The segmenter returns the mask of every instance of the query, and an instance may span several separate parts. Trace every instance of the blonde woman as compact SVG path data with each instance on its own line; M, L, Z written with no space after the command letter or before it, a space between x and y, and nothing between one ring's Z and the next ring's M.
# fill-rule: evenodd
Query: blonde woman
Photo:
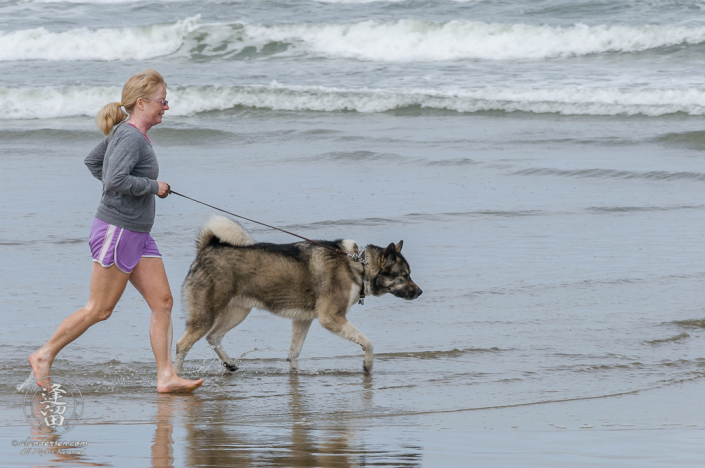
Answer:
M162 259L156 244L150 235L155 215L155 195L165 199L169 193L169 185L157 180L159 170L156 155L147 134L151 127L160 123L168 106L165 80L156 70L147 69L127 79L122 92L122 102L107 104L98 114L95 121L106 136L90 153L85 160L88 169L103 185L103 192L91 230L89 243L94 261L91 279L89 299L84 307L66 318L46 344L30 356L29 360L36 380L49 376L52 363L59 351L80 336L95 323L108 319L124 291L129 280L140 293L151 308L150 339L157 366L157 392L190 392L202 385L203 379L193 381L180 378L175 373L171 360L172 330L171 312L173 300Z

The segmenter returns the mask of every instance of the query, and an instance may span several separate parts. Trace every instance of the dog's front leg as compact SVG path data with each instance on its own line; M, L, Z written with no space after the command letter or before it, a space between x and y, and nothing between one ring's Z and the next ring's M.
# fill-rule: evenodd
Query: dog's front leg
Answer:
M305 321L293 320L292 338L290 352L288 356L288 360L290 364L290 370L294 373L299 371L298 359L304 342L311 324L313 320L303 320Z
M373 364L373 346L369 339L354 326L342 315L337 315L319 314L319 321L322 326L335 334L360 345L365 352L363 367L364 372L371 372Z

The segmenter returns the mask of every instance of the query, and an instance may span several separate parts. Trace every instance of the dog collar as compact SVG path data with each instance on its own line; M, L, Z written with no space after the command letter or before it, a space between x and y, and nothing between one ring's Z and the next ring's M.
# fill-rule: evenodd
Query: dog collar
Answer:
M363 266L363 274L361 288L360 288L358 304L360 305L364 305L365 293L364 267L367 263L366 258L366 250L364 250L359 254L359 258Z

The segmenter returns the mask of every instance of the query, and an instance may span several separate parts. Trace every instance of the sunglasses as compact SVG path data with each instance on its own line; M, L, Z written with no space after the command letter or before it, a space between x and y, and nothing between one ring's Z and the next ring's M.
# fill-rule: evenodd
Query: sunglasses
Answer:
M149 98L143 98L144 100L153 101L159 104L163 107L165 107L167 106L169 101L167 100L156 100Z

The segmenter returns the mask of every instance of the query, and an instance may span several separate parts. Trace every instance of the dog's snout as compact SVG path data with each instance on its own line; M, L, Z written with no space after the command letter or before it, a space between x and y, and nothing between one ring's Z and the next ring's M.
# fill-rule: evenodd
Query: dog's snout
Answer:
M413 300L419 297L423 292L418 286L415 286L414 288L409 291L405 297L405 298L409 300Z

